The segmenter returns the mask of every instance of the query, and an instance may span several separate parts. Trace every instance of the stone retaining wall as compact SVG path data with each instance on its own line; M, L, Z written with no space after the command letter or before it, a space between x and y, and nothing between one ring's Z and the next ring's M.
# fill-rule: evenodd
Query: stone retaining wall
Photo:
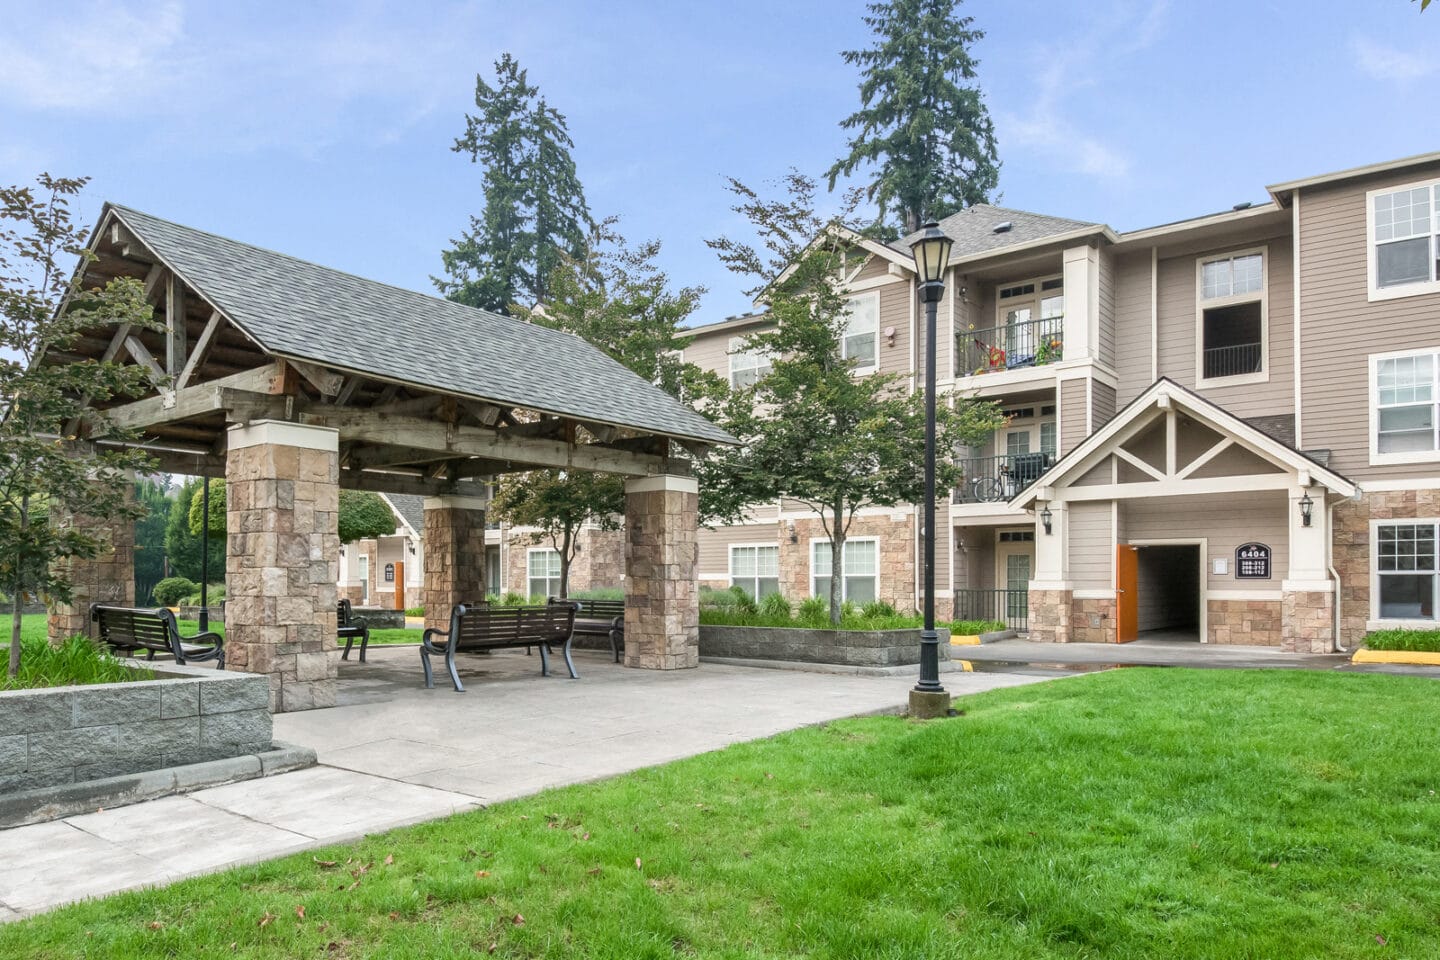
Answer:
M713 657L792 661L859 666L897 666L918 664L919 650L919 629L863 631L737 626L701 625L699 629L700 657ZM948 656L949 633L948 629L939 629L942 660Z
M166 664L156 670L157 680L0 692L0 794L123 775L162 768L269 751L272 737L269 679L263 675Z

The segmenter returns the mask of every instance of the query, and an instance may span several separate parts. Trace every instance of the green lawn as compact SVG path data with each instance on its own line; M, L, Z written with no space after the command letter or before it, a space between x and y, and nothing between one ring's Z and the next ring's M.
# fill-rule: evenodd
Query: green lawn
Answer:
M420 643L422 631L418 629L377 629L371 631L370 645L382 644ZM32 614L22 616L21 639L29 637L42 638L46 632L46 618L44 614ZM198 632L198 623L194 621L180 620L179 625L182 635L189 635ZM210 625L212 630L224 636L224 624L216 622ZM8 633L9 621L5 620L5 640L8 641Z
M1435 762L1433 719L1440 710L1440 684L1418 678L1291 671L1254 672L1127 669L961 699L959 718L923 723L879 717L812 728L596 784L561 790L331 849L87 904L0 929L0 956L52 958L184 956L437 958L489 953L502 957L1191 958L1435 957L1440 955L1440 772Z

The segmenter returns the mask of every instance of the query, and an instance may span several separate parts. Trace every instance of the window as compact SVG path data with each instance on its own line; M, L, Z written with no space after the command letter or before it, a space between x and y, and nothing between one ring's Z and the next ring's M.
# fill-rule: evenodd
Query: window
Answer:
M846 327L841 343L843 357L854 361L858 371L873 370L878 364L879 293L872 293L851 297L848 302Z
M532 598L546 598L560 595L561 561L559 552L551 548L534 548L529 551L527 560L528 564L528 596Z
M1265 380L1266 342L1266 283L1264 250L1251 250L1219 257L1203 258L1197 261L1197 379L1201 382L1239 377Z
M729 343L730 359L730 380L733 388L746 388L752 386L771 371L770 359L756 349L748 351L743 349L746 338L732 338Z
M497 596L501 595L501 554L499 545L491 545L486 547L486 569L487 591L490 595Z
M1062 359L1064 304L1063 277L1053 277L1001 287L998 292L998 329L992 337L996 346L1004 351L1006 369L1047 364Z
M730 550L730 581L732 586L738 585L753 598L759 599L770 594L779 593L778 546L770 545L731 545Z
M1432 521L1380 525L1376 526L1376 578L1378 585L1378 615L1380 619L1434 620L1437 577L1436 552L1436 524Z
M1440 419L1435 408L1440 396L1437 379L1440 374L1440 356L1432 350L1408 354L1371 357L1371 463L1411 463L1440 459Z
M1440 180L1389 190L1367 192L1369 239L1369 291L1371 300L1435 292L1440 292Z
M846 541L842 547L843 563L841 594L842 599L861 604L875 600L878 595L878 541L874 539L855 539ZM831 545L829 541L812 541L812 594L823 598L829 596L832 571Z
M1040 438L1041 452L1054 456L1057 451L1057 424L1053 421L1040 423Z

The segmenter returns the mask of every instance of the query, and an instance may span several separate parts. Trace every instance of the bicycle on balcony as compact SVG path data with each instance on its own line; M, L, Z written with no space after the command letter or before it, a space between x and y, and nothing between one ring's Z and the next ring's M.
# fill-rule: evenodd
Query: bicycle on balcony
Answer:
M1054 462L1053 454L1039 452L996 457L996 473L992 476L978 476L970 482L971 502L995 502L1009 500L1040 477Z

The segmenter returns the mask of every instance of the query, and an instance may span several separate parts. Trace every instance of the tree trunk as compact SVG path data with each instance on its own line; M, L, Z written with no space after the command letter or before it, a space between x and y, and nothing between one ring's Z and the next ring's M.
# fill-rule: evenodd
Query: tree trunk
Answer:
M830 623L838 628L842 620L841 613L843 586L843 550L845 535L843 524L843 502L836 502L831 525L831 572L830 595Z
M23 573L23 565L17 569L12 590L12 615L10 645L8 663L8 675L13 678L18 675L21 658L22 597L24 584ZM20 510L20 530L23 538L28 529L29 507L29 494L22 494Z
M571 530L567 528L564 532L560 551L561 565L561 571L559 591L559 598L568 598L569 577L573 556L573 547L576 542Z

